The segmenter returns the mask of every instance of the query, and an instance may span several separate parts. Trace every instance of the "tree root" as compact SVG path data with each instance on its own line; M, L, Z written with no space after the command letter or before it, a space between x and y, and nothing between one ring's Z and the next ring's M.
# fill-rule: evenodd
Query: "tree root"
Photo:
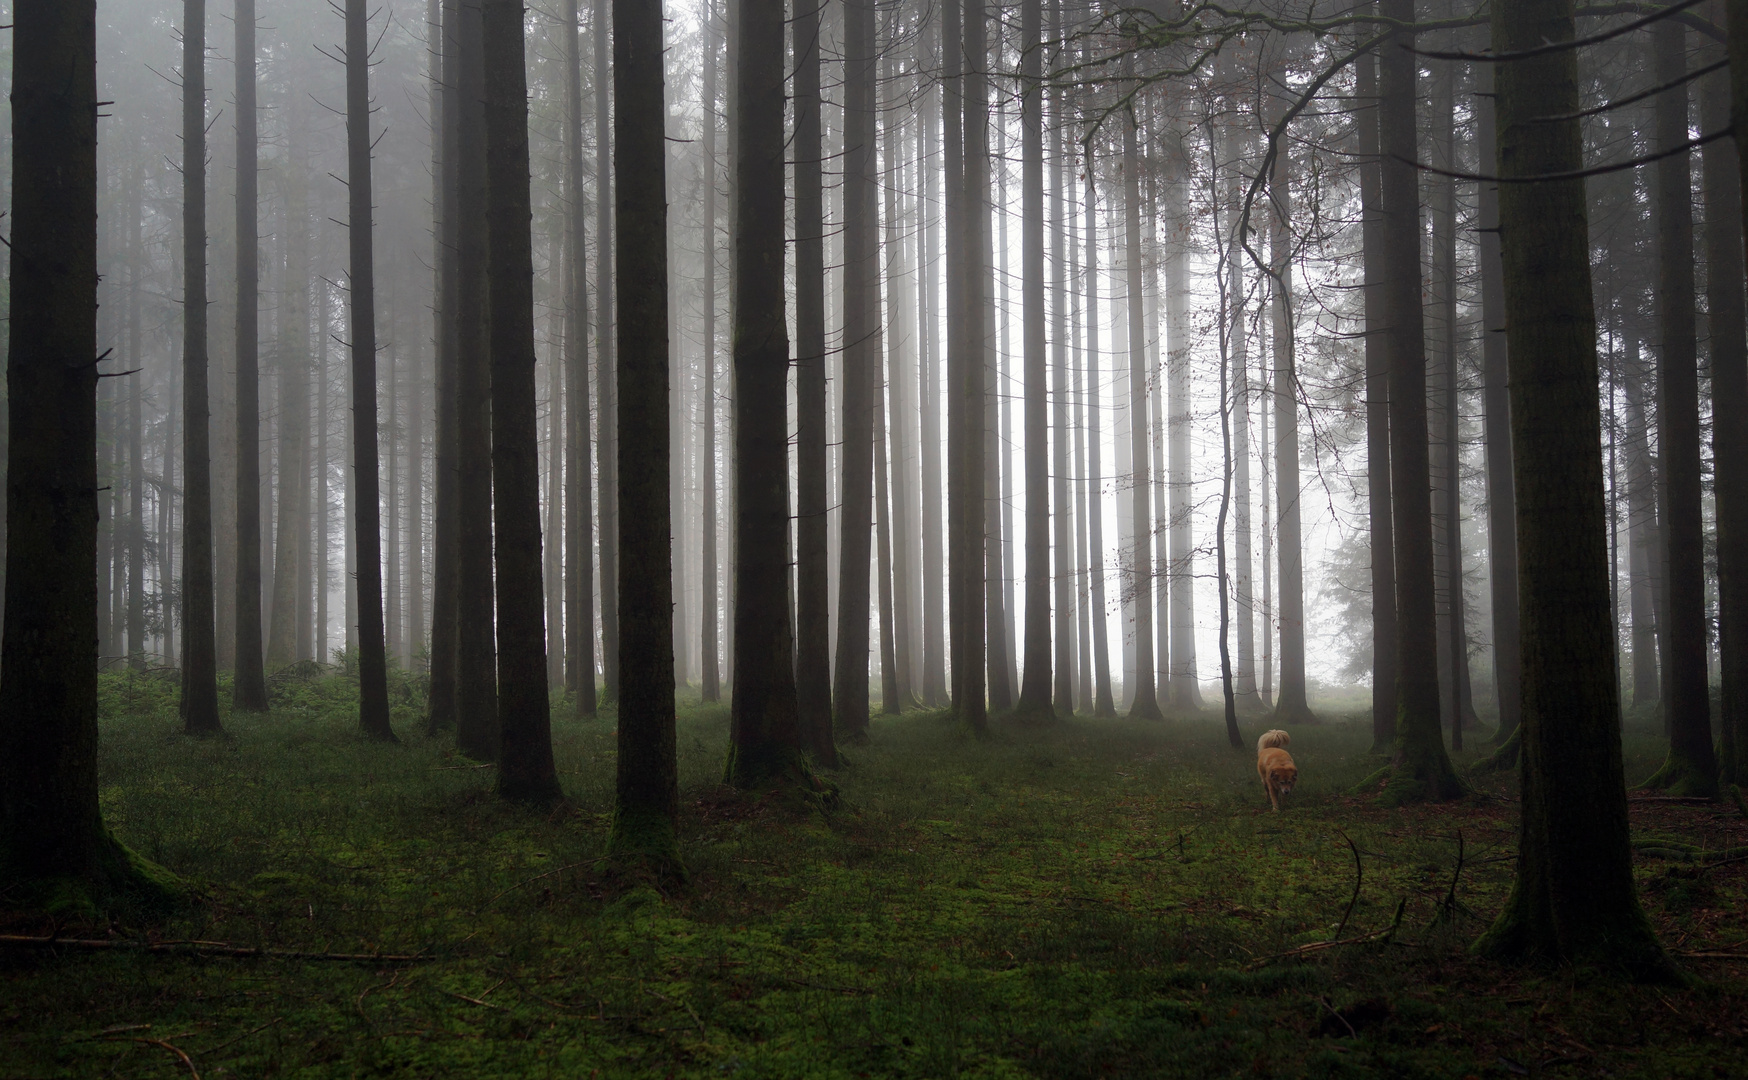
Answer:
M1521 747L1522 724L1514 728L1510 736L1492 753L1471 765L1469 771L1473 776L1511 769L1517 765Z

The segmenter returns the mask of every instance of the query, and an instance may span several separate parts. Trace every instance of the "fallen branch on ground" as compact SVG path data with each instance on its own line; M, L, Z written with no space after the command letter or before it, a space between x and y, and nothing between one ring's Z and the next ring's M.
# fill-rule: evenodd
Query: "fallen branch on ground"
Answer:
M75 949L129 951L234 957L269 957L273 958L378 963L405 963L426 961L432 958L421 954L341 953L240 946L225 943L187 940L146 942L124 939L84 939L14 935L0 935L0 947L70 948Z
M1400 900L1391 926L1362 935L1345 939L1310 943L1282 952L1262 957L1246 966L1245 970L1255 970L1275 960L1301 957L1316 952L1343 946L1366 943L1379 940L1388 941L1399 928L1405 912L1406 897Z

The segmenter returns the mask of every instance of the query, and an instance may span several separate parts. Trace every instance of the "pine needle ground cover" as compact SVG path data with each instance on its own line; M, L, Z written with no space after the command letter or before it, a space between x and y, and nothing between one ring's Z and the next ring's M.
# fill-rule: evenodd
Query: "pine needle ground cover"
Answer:
M611 889L595 868L611 806L615 721L555 718L555 743L569 805L547 816L512 808L491 797L491 772L416 734L415 688L395 683L397 748L360 739L345 678L276 679L271 715L227 717L228 740L188 741L174 725L174 681L105 677L103 810L120 839L198 884L204 899L189 912L149 927L5 924L7 934L141 942L197 941L325 954L391 954L412 960L213 956L211 947L0 949L0 1076L872 1077L1025 1076L1724 1076L1748 1073L1748 864L1709 855L1748 844L1748 824L1732 805L1634 802L1644 902L1667 942L1703 980L1690 991L1634 987L1587 971L1491 967L1463 952L1505 898L1515 843L1514 777L1484 780L1485 797L1449 806L1382 811L1344 792L1375 769L1368 724L1337 722L1293 732L1301 779L1285 814L1268 813L1251 752L1231 751L1213 717L1151 723L1078 719L1047 728L1001 725L980 742L933 713L881 719L839 775L843 808L829 819L780 799L721 788L727 710L689 707L680 726L687 892ZM1628 734L1629 775L1648 776L1663 753L1654 736Z

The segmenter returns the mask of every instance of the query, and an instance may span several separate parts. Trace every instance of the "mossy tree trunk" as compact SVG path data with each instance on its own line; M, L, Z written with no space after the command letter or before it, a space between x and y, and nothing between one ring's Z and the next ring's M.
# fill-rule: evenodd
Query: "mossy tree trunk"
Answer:
M121 895L163 900L173 885L165 873L139 861L109 836L102 819L98 796L96 548L98 517L96 423L97 176L96 3L65 0L21 0L13 7L15 56L11 91L13 152L9 349L7 373L9 426L5 620L0 642L0 880L7 881L7 903L41 905L53 911L89 910Z
M1382 46L1380 61L1380 197L1383 219L1383 322L1388 326L1390 457L1397 614L1397 712L1391 776L1382 796L1385 804L1445 800L1467 792L1445 753L1440 718L1426 385L1426 346L1422 303L1418 180L1413 165L1417 143L1415 112L1417 63L1412 51L1415 35L1404 30ZM1413 0L1382 0L1380 14L1405 24L1414 21Z
M1623 771L1610 592L1595 332L1584 183L1580 180L1501 184L1500 213L1511 387L1522 641L1521 771L1523 799L1517 876L1504 910L1475 948L1492 956L1604 964L1649 979L1675 975L1634 893ZM1582 169L1582 142L1578 120L1549 121L1581 108L1575 52L1567 49L1501 65L1497 71L1498 173L1507 180ZM1493 9L1493 47L1505 54L1574 38L1573 0L1522 0Z
M1662 335L1658 379L1658 467L1664 483L1666 595L1664 608L1666 723L1671 739L1668 759L1645 786L1685 796L1716 797L1717 765L1711 734L1708 673L1697 338L1695 304L1693 213L1689 154L1675 154L1656 163L1658 270L1657 308ZM1674 19L1664 19L1652 28L1655 79L1661 84L1674 83L1686 74L1686 28ZM1689 109L1686 87L1659 95L1655 105L1657 147L1666 152L1688 140Z
M550 688L544 606L534 306L527 90L523 0L485 0L482 13L485 59L489 313L491 369L492 467L499 735L498 795L513 801L545 806L561 797L550 739Z
M743 788L803 778L803 731L797 700L790 602L789 481L787 401L789 350L785 305L785 54L783 6L778 4L739 5L738 49L732 86L735 134L731 296L732 352L738 405L734 431L735 641L728 782Z
M663 16L660 0L613 0L613 168L616 200L615 273L617 287L618 533L620 619L618 629L619 722L615 812L606 847L610 860L636 863L658 876L683 875L675 837L678 805L669 476L668 288Z

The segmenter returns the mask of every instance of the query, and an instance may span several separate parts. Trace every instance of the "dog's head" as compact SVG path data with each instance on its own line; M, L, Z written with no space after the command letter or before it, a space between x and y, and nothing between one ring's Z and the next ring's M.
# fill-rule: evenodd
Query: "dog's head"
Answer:
M1289 794L1296 782L1297 774L1296 766L1292 764L1282 764L1271 767L1268 774L1270 785L1283 796Z

